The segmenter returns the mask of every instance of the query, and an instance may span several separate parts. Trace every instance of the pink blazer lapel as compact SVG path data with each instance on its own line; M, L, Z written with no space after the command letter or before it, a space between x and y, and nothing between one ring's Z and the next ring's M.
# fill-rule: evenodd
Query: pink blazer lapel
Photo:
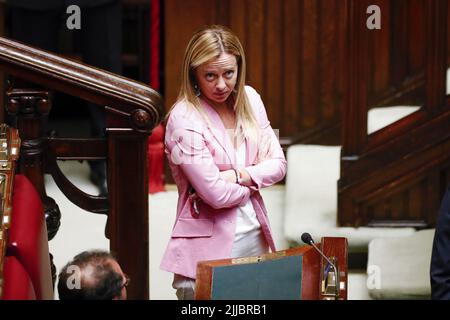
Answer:
M230 162L234 167L236 163L236 157L234 149L226 129L220 117L213 107L212 107L207 103L203 100L201 100L203 106L205 111L211 122L212 126L209 124L207 124L209 129L217 141L222 147L227 155Z

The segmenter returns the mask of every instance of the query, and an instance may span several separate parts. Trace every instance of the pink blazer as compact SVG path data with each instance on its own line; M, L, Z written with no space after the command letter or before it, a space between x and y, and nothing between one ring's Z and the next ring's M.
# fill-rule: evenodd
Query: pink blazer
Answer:
M272 236L265 206L259 190L283 179L286 171L286 161L277 137L271 127L262 101L259 95L253 88L246 86L246 93L256 118L267 140L272 146L271 157L257 163L257 144L249 139L246 140L246 168L255 186L249 187L223 181L219 176L219 172L236 167L236 154L223 124L215 109L203 101L203 109L210 120L183 102L177 104L172 110L166 127L165 144L166 152L174 179L177 185L179 194L176 219L171 236L161 263L161 269L192 278L196 278L196 268L199 261L229 258L231 254L236 227L237 207L251 200L265 237L272 251L276 250ZM188 190L191 184L201 200L197 201L198 213L193 212Z

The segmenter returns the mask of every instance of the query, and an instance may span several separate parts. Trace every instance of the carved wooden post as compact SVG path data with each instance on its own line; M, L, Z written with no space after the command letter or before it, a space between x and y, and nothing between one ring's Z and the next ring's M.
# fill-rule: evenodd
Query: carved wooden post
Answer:
M107 128L108 150L108 192L110 207L106 232L110 242L110 248L116 254L124 272L131 275L132 280L128 289L128 299L149 299L149 246L148 191L147 144L148 132L144 129L152 124L150 115L146 111L136 110L130 117L132 125L136 130L129 128Z
M18 167L18 172L26 175L36 188L41 197L43 203L49 241L56 235L59 228L61 215L59 208L54 200L47 196L45 189L44 178L45 171L44 162L46 147L46 141L44 125L51 107L51 102L47 91L28 89L11 89L6 93L7 101L6 105L8 114L15 117L16 121L16 125L22 142ZM55 284L56 276L56 270L53 263L51 254L51 258L53 282Z

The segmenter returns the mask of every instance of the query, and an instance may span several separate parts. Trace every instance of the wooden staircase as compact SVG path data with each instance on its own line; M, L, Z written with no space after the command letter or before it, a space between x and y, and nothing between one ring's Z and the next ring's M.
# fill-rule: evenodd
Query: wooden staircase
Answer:
M420 110L372 134L367 135L367 107L373 105L375 92L369 90L367 82L373 66L370 62L372 42L383 37L383 34L375 34L365 26L365 10L370 1L349 1L349 43L348 94L343 116L343 146L341 156L341 173L339 182L338 209L338 224L342 226L379 226L425 228L434 226L440 202L450 178L450 98L446 94L448 7L447 0L402 2L411 14L419 5L424 9L421 20L424 36L423 64L419 70L411 68L401 71L389 70L392 79L391 83L406 83L414 78L414 90L406 90L404 86L392 86L400 91L391 90L390 96L396 96L396 102L402 101L407 102L422 97L422 104ZM396 56L395 52L399 50L405 54L404 59L410 61L409 57L418 53L405 50L413 40L414 34L410 33L407 40L389 44L387 55ZM405 17L401 11L396 10L397 2L378 1L391 11L400 15L391 15L391 19L404 19L405 23L412 23L412 17ZM405 26L397 22L397 28L389 31L398 34ZM384 98L378 101L395 101L385 97L385 89L378 94ZM416 91L415 95L405 94L412 91Z

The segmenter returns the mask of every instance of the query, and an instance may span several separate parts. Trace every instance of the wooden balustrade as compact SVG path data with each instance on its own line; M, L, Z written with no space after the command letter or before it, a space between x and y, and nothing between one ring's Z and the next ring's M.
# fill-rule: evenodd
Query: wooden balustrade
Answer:
M0 37L0 69L11 75L7 96L6 106L8 114L13 117L22 141L19 171L27 176L38 190L44 204L49 233L49 241L56 233L60 223L60 211L55 201L46 195L43 177L45 173L51 174L59 188L70 200L83 209L93 212L107 215L106 237L110 239L110 248L116 255L124 270L134 279L140 280L131 282L128 292L131 299L147 299L149 294L148 185L146 153L148 134L162 119L162 99L158 93L145 85L114 74ZM105 138L78 138L64 139L46 135L45 125L51 106L53 90L60 91L105 107L107 123ZM60 170L56 162L61 159L82 160L107 159L108 197L95 196L84 193L71 183Z

